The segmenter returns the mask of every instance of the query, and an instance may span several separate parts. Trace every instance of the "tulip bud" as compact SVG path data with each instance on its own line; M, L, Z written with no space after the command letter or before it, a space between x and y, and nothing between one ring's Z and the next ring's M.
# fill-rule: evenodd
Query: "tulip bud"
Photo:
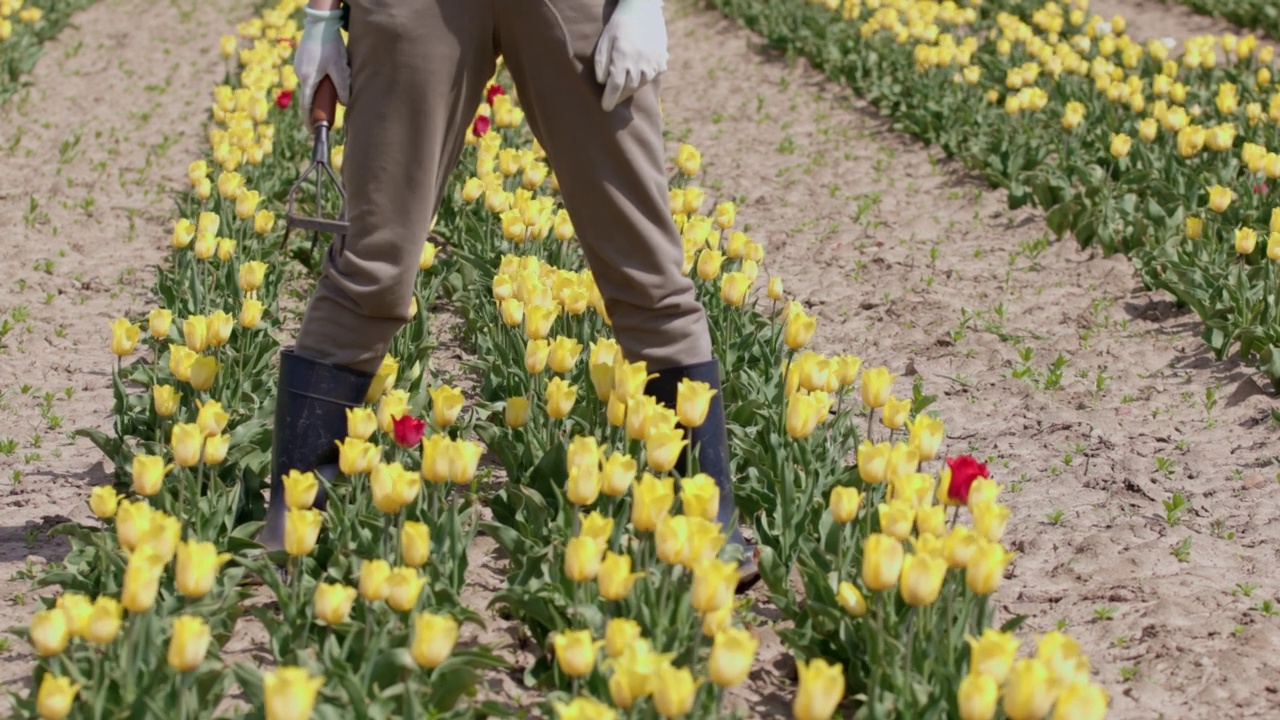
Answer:
M606 626L605 641L606 654L612 658L617 658L623 655L627 648L632 642L640 639L642 635L642 629L636 621L628 618L614 617L609 620Z
M391 572L391 568L385 560L379 559L362 561L360 566L359 595L367 602L373 602L386 599L389 591L387 582Z
M451 617L429 613L421 613L413 618L413 635L410 647L410 654L418 665L425 669L433 669L443 663L451 654L458 638L459 630L457 622Z
M57 676L50 672L46 672L43 677L37 694L36 709L39 716L45 720L61 720L69 715L74 701L78 695L81 685L72 682L69 678Z
M832 488L829 503L834 521L841 523L847 523L852 521L858 513L862 497L857 488L836 486Z
M597 651L603 645L603 641L594 641L589 630L576 630L557 633L553 640L554 651L559 668L567 675L574 678L584 677L590 674L595 665Z
M840 663L832 664L820 658L813 658L807 662L797 662L798 686L792 707L793 717L797 720L830 720L837 706L843 698L845 689L844 667Z
M173 631L168 648L167 661L170 666L180 672L188 672L197 668L204 661L211 639L211 630L202 618L188 615L182 615L174 619Z
M416 568L424 566L429 560L431 545L429 528L425 523L414 521L405 521L400 532L400 549L402 561L407 565Z
M413 609L426 582L426 578L421 576L413 567L398 567L392 569L386 580L387 592L386 601L391 608L400 612L407 612Z
M212 590L218 569L225 559L219 557L216 547L213 543L189 540L177 546L174 576L176 590L185 597L195 599L202 597Z
M61 609L52 608L35 613L28 629L28 636L31 643L41 657L49 657L61 653L65 648L71 636L68 628L66 615Z
M347 621L357 594L357 589L341 584L318 583L313 598L316 619L319 623L329 626L337 626Z
M94 602L84 632L85 639L98 645L105 645L110 643L116 638L121 624L122 614L122 607L117 600L108 596L99 596Z
M708 663L708 669L711 681L721 687L734 687L744 682L749 674L759 645L759 639L751 632L741 629L730 629L715 635Z
M286 720L309 717L313 709L318 691L324 684L324 677L312 677L304 668L288 666L263 673L264 704L266 720Z
M323 523L323 516L319 511L312 509L289 509L286 514L285 550L292 557L300 557L309 554L316 545Z
M96 517L105 520L113 518L116 514L119 501L119 496L113 486L107 485L95 486L91 492L89 503L90 508Z

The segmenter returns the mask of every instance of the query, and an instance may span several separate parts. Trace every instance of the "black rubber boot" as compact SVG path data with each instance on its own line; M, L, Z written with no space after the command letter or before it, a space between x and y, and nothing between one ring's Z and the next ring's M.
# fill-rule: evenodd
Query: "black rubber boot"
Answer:
M714 391L706 418L701 426L686 431L689 445L677 461L676 470L683 473L688 466L687 448L695 448L698 470L715 479L719 493L719 506L717 521L728 537L726 545L735 545L741 548L740 580L737 589L739 594L748 590L760 579L755 547L744 540L738 518L730 469L728 441L719 363L714 359L703 363L666 369L658 372L646 385L645 393L672 410L676 408L678 387L683 378L708 383Z
M269 550L282 550L284 545L286 511L283 479L290 470L313 471L329 482L336 476L338 455L337 443L347 436L346 409L361 406L374 376L348 368L312 360L296 354L291 347L281 350L276 404L272 464L272 481L265 525L257 540ZM313 507L323 510L326 498L322 483Z

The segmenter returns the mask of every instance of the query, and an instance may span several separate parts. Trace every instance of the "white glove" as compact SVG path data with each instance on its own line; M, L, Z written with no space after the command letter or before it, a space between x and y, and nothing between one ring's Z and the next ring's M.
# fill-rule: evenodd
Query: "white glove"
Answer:
M662 10L664 0L620 0L598 42L594 58L597 81L605 86L602 101L603 109L608 112L666 70L668 57L666 25Z
M340 104L346 105L349 99L350 81L350 70L346 48L340 33L342 20L342 10L320 11L306 7L303 32L293 59L293 69L298 78L299 109L309 127L314 94L322 78L328 74L334 84Z

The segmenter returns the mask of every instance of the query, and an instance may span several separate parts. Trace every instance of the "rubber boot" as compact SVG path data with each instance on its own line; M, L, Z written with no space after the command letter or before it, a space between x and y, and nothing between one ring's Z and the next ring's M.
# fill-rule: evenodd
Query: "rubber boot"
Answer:
M271 470L272 476L266 523L256 540L269 550L282 550L284 546L286 512L283 478L292 470L315 472L331 483L337 474L338 442L347 436L347 409L361 406L374 376L348 368L312 360L296 354L291 347L281 350ZM323 482L318 491L313 508L324 510L326 500Z
M719 508L716 520L727 535L726 546L737 545L741 550L740 578L737 590L739 594L748 590L760 579L755 547L744 540L738 518L730 469L728 440L719 365L718 361L714 359L703 363L666 369L658 372L646 385L645 393L673 411L676 407L678 386L683 379L708 383L714 391L706 418L701 426L685 431L689 444L678 459L676 469L681 470L688 467L688 448L695 448L698 470L714 478L719 492Z

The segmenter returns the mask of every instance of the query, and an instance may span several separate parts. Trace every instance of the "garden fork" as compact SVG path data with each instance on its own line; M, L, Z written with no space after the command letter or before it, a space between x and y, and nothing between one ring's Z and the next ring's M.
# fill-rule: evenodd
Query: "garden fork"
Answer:
M311 165L299 176L288 194L285 219L287 228L280 249L286 248L290 233L294 228L314 233L309 254L313 256L320 232L334 234L340 252L349 229L346 204L347 196L341 180L331 167L329 159L329 131L336 112L337 94L332 81L326 76L321 81L316 90L311 112L311 119L315 135ZM296 197L306 180L314 174L315 178L315 216L300 215L295 210ZM324 180L326 176L332 182L342 200L337 219L327 219L321 216Z

